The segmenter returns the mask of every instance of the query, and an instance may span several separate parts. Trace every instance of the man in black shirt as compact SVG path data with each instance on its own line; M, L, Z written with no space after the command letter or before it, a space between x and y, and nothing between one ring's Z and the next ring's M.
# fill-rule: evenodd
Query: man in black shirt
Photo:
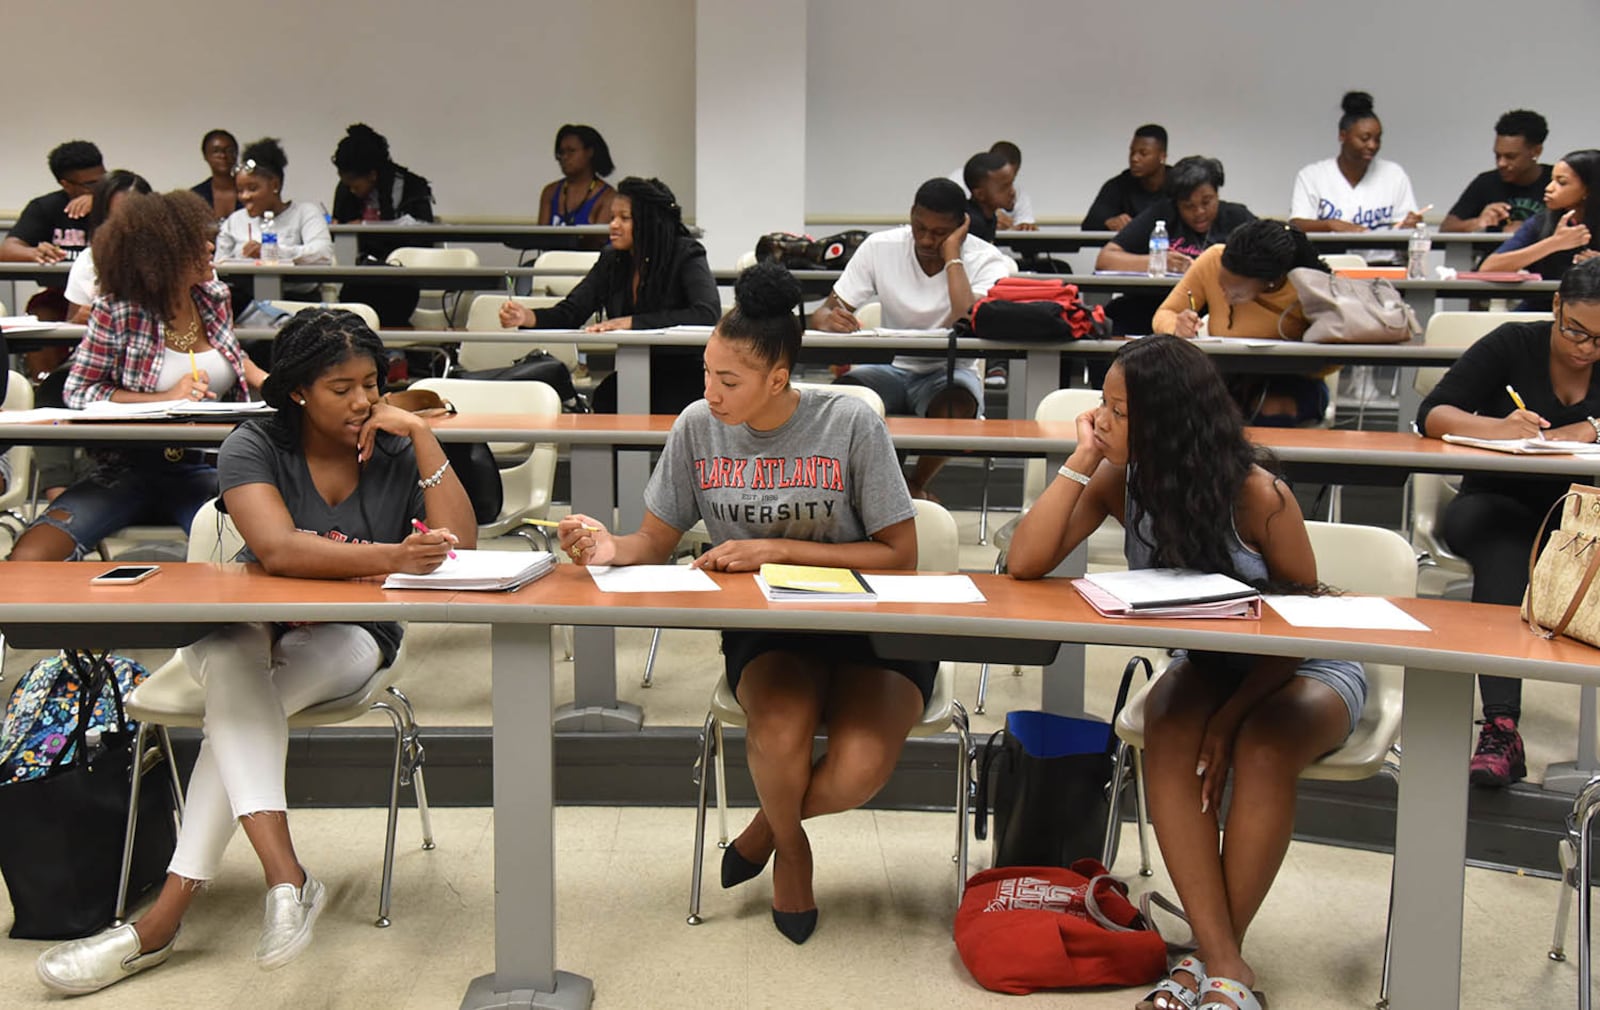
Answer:
M1082 221L1082 229L1090 231L1119 231L1141 212L1162 196L1166 178L1167 131L1159 125L1145 124L1136 130L1129 149L1128 169L1104 183Z
M963 179L970 195L967 207L970 234L992 243L995 239L999 212L1011 208L1015 199L1014 186L1015 168L1003 155L992 152L983 152L970 157L964 166Z
M1512 110L1497 120L1494 148L1496 168L1476 176L1461 195L1441 225L1441 231L1450 232L1514 231L1526 220L1544 208L1543 193L1551 178L1552 166L1538 162L1549 128L1543 116L1530 110Z
M86 226L87 207L76 216L69 215L68 204L76 198L85 196L106 174L101 153L95 145L86 141L75 140L61 144L49 153L49 166L61 189L31 200L26 206L0 248L0 261L50 264L75 258L80 251L88 246Z

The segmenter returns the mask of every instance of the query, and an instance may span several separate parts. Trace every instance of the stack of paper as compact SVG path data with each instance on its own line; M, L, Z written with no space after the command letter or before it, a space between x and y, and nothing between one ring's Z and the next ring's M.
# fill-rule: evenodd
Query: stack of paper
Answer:
M68 419L78 421L113 421L224 420L237 418L269 415L275 410L264 402L199 401L181 400L126 403L109 400L91 402L81 410L71 412Z
M1256 589L1229 576L1172 569L1148 569L1096 574L1073 580L1073 585L1101 616L1124 618L1226 618L1259 619L1261 610L1261 597Z
M1511 454L1544 455L1587 453L1600 453L1600 444L1585 442L1533 438L1523 439L1486 439L1445 433L1443 440L1447 442Z
M469 591L510 591L548 574L556 566L555 556L549 552L463 550L426 575L398 573L389 575L382 587L388 589L423 589Z
M870 602L876 599L876 595L861 574L851 569L780 564L763 564L756 579L768 601L851 602Z

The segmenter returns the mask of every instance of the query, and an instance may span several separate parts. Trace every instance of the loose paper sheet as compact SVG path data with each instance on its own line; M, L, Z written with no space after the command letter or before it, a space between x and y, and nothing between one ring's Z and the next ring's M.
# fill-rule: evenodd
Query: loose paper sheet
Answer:
M680 565L634 565L630 566L589 566L587 570L601 591L624 593L663 592L691 592L716 591L721 588L703 571Z
M1285 621L1296 627L1411 631L1426 632L1432 630L1385 598L1379 597L1349 596L1334 597L1266 596L1265 600Z

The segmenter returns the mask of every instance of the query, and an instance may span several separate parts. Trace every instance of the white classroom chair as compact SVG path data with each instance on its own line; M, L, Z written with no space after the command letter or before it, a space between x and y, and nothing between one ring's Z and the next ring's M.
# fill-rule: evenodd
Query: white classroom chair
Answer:
M388 264L422 269L467 268L479 266L478 253L468 248L401 247L392 251L387 258ZM448 292L441 289L425 289L420 292L418 308L413 312L410 322L414 328L424 330L442 330L448 328L453 313L447 305ZM458 309L462 292L457 292L457 302L454 308Z
M1366 261L1361 255L1353 253L1326 253L1319 256L1320 260L1332 271L1356 269L1365 269L1368 265Z
M558 275L547 275L537 274L532 277L532 293L561 296L569 294L597 263L600 253L596 251L550 250L540 253L533 265L536 270L564 270L570 273Z
M33 517L33 510L30 500L32 493L33 447L19 444L8 449L4 455L9 467L10 476L6 486L0 493L0 524L10 532L14 541L20 537ZM34 403L34 389L26 378L12 370L7 377L6 393L0 411L16 411L32 409ZM0 306L0 315L4 314L3 306Z
M292 314L308 308L334 309L349 311L360 317L367 326L375 331L381 328L379 316L373 308L363 303L353 302L317 302L273 300L266 304Z
M522 331L528 340L516 343L476 341L464 338L457 349L457 360L460 368L465 371L506 366L535 349L543 350L573 369L579 364L577 345L569 342L554 342L541 338L538 330ZM499 323L499 309L508 299L504 296L474 298L464 327L470 332L512 332ZM516 296L509 299L522 306L536 310L553 306L561 301L561 297L550 295Z

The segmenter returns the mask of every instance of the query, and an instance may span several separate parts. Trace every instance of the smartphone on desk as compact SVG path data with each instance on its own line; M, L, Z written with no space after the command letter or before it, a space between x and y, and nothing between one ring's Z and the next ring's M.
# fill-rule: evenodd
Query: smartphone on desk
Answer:
M109 570L93 577L90 583L100 585L132 585L148 579L159 571L160 565L124 565Z

